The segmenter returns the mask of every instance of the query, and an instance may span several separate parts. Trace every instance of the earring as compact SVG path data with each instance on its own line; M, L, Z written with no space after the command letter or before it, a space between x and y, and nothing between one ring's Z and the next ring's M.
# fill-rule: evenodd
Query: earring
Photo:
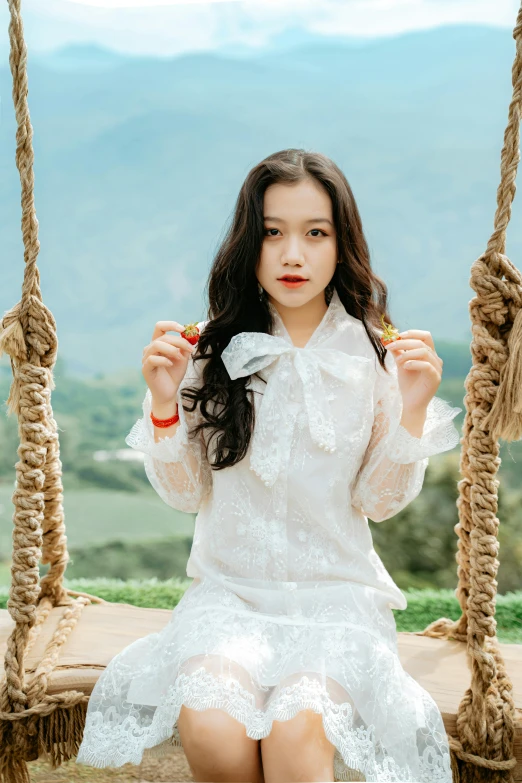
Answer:
M262 301L265 292L263 288L259 282L258 283L258 288L259 300Z

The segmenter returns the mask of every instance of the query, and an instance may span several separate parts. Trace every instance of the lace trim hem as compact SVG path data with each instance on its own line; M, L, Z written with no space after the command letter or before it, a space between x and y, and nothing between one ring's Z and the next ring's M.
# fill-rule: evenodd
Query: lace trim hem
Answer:
M353 726L353 706L348 702L338 704L333 701L322 684L304 675L298 682L282 689L265 711L255 707L255 696L240 685L236 679L215 676L202 667L188 675L180 673L155 712L149 726L140 726L132 715L123 718L113 706L104 712L94 711L88 713L84 735L76 762L96 767L121 766L126 763L140 764L145 752L150 756L162 756L172 747L183 747L176 724L183 704L197 710L212 708L222 709L245 725L247 736L259 740L269 735L274 720L283 721L291 719L301 710L310 709L321 715L326 738L336 747L334 759L334 777L336 781L377 781L381 783L451 783L452 779L447 741L437 740L438 748L427 746L417 760L419 771L415 773L408 767L400 767L375 737L374 726Z

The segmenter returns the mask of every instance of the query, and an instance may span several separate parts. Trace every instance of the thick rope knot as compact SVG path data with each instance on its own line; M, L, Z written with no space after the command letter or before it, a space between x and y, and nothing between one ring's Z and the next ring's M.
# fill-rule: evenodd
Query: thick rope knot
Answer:
M7 401L8 414L20 415L20 404L24 382L23 373L24 364L28 372L33 366L37 371L46 370L45 386L52 391L55 387L52 371L56 358L58 344L56 334L56 325L53 315L36 295L29 294L25 308L23 301L18 302L13 308L5 313L0 324L0 357L4 353L10 356L13 379Z
M19 363L30 358L29 352L32 347L43 366L49 367L53 366L55 362L58 344L56 332L56 322L51 312L37 295L29 294L26 298L21 300L10 310L5 313L1 321L0 338L0 356L5 352L15 361Z
M27 309L27 317L28 323L26 333L26 338L28 342L40 359L40 364L45 367L53 367L56 360L58 345L56 323L53 315L43 302L38 296L31 294L29 298L29 303Z
M522 275L506 256L495 247L491 247L472 265L470 285L477 291L477 296L470 304L474 325L475 338L473 348L476 358L472 372L475 385L480 391L480 395L491 408L480 425L495 439L501 438L510 441L522 438Z

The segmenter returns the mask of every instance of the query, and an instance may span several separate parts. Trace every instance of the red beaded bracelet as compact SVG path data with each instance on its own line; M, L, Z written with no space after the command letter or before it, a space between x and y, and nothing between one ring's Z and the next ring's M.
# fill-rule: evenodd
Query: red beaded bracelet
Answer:
M151 410L150 417L155 427L166 428L178 422L179 418L178 409L178 403L176 406L176 412L174 416L170 418L166 419L159 419L155 417Z

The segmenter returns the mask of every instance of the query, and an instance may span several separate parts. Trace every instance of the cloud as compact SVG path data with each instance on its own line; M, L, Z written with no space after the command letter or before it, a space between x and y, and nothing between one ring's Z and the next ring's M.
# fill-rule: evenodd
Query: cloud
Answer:
M447 24L470 23L514 27L519 4L517 0L385 0L253 0L47 0L25 0L23 11L27 42L33 50L47 51L72 43L93 43L127 53L170 56L189 51L212 50L236 44L261 47L288 28L297 28L323 35L366 37L386 36ZM0 21L6 28L8 18L7 3L0 6Z
M151 9L155 7L172 6L190 6L203 4L208 5L218 3L245 2L245 0L67 0L69 3L86 6L106 8L117 8L121 9L130 8L142 8ZM265 0L265 2L278 2L278 0Z

